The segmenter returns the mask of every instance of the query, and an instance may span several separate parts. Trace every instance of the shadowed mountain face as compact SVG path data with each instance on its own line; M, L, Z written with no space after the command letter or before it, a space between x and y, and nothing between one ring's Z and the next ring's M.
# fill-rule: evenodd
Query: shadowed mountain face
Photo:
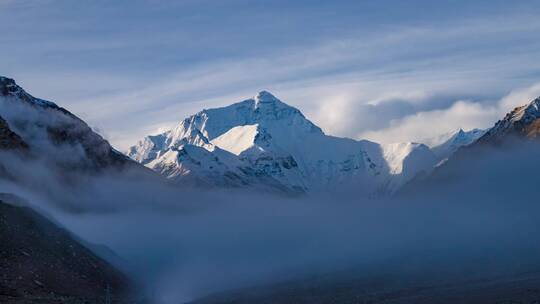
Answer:
M83 121L65 109L51 102L34 97L17 85L13 79L0 77L0 141L0 145L2 139L11 141L11 145L20 145L23 140L34 155L41 157L47 157L55 153L54 161L58 166L95 172L106 168L123 168L127 166L133 167L138 165L112 148L107 141L97 134Z
M28 149L28 145L15 133L10 129L6 121L0 116L0 149L5 150L11 150L24 149L24 150Z
M71 193L84 191L92 187L92 183L102 182L104 176L123 181L129 179L142 182L151 180L158 184L164 181L160 176L117 151L103 138L95 132L83 121L65 109L51 102L33 97L15 83L12 79L0 77L0 187L0 191L10 192L12 185L24 188L23 196L32 193L43 195L59 206L79 211L83 209L80 195Z
M0 151L5 151L17 153L24 152L23 154L27 152L29 147L22 139L21 137L12 131L6 121L0 116ZM0 160L0 179L8 179L13 180L13 177Z
M71 113L53 103L33 97L18 86L12 79L0 77L0 186L15 184L26 189L20 194L33 193L56 195L60 198L76 184L84 188L84 175L97 177L110 172L123 172L128 169L146 176L151 172L113 149L106 140L94 132L87 124ZM104 303L110 299L112 303L133 303L127 297L133 285L126 276L110 264L95 254L71 233L29 208L11 204L20 200L14 197L0 194L0 303ZM77 195L68 200L77 208ZM42 183L43 179L51 183ZM58 188L50 187L58 184Z
M71 234L29 208L15 206L0 200L0 303L103 303L107 297L117 302L123 302L130 288L130 283L124 275L78 242Z

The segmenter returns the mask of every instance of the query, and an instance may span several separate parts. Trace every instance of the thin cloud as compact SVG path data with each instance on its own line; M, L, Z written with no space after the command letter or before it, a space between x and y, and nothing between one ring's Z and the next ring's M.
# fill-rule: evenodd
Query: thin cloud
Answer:
M177 57L190 56L180 44L185 41L184 30L173 27L151 37L170 37L164 40L174 48L152 49L151 38L125 36L105 54L94 45L108 45L113 35L102 38L93 32L82 45L69 36L61 36L51 43L42 45L47 51L72 56L74 50L93 61L83 67L60 65L49 67L40 65L38 70L30 66L14 74L35 95L55 100L107 134L112 143L123 150L141 137L172 124L204 108L225 105L251 96L261 89L269 89L283 100L300 109L328 133L340 136L356 137L388 128L390 121L397 120L429 110L449 108L449 97L465 100L496 100L515 88L529 85L539 80L535 72L540 68L539 43L532 39L540 29L540 21L531 13L514 12L505 16L491 15L473 19L442 20L438 22L377 27L372 31L361 29L344 31L342 36L324 37L300 44L276 45L270 40L261 45L238 45L238 54L202 57L189 63L168 60L165 68L160 61L154 66L142 70L133 69L135 55L153 62L160 56L170 57L176 45L179 51ZM33 54L35 48L13 44L6 50L12 54ZM402 137L395 135L395 140L406 141L411 137L403 132ZM400 109L383 109L397 100ZM10 39L19 39L16 32L9 34ZM260 48L261 52L253 52L252 48ZM126 57L130 60L115 60Z

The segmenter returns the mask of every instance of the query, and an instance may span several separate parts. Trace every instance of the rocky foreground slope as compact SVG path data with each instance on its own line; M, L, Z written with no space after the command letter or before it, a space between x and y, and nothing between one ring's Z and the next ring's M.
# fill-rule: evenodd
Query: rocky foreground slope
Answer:
M14 197L2 195L0 201L0 303L105 303L107 299L114 303L127 303L132 301L130 295L132 284L125 275L84 246L70 233L28 207L16 206L5 201L17 201Z
M84 176L94 176L106 172L136 171L145 177L150 171L116 151L84 122L66 110L53 103L33 97L18 86L12 79L0 77L0 192L16 187L21 194L38 195L54 195L61 197L78 183L77 178ZM135 303L131 295L133 284L124 274L88 248L86 244L46 217L27 207L22 200L12 195L0 194L0 303ZM70 198L71 207L78 203ZM60 188L50 188L55 184Z

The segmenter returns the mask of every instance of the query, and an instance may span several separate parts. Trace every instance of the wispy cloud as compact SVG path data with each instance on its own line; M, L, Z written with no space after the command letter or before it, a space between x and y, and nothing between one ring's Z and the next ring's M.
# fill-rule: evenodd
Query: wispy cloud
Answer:
M113 5L102 8L90 6L88 12L103 11L101 18L83 12L79 21L67 18L57 22L44 21L44 31L62 33L45 40L28 30L28 24L20 24L4 38L10 47L0 50L7 72L12 71L24 86L38 96L52 99L72 110L104 132L115 145L125 148L140 137L166 127L203 108L225 105L251 96L261 89L269 89L285 101L299 108L327 132L336 135L398 141L410 140L417 137L415 128L392 133L389 129L407 120L420 121L428 113L470 106L472 111L485 104L491 105L515 88L528 86L537 82L540 76L540 43L534 38L540 29L540 22L532 10L503 9L472 17L458 17L444 13L440 19L408 21L397 10L395 21L382 20L353 21L343 12L343 22L325 15L321 10L308 10L301 14L293 9L283 17L289 24L270 18L277 13L276 8L268 7L263 10L241 10L229 16L230 8L213 9L207 13L219 20L228 20L234 16L250 22L249 36L242 36L238 30L249 25L234 19L230 25L214 24L187 3L183 8L193 27L182 27L187 21L174 15L176 7L155 7L146 15L134 8L124 21L125 25L106 19L117 16L121 10ZM462 127L482 127L486 122L464 112L471 117ZM449 127L465 122L465 118L447 115ZM146 26L134 22L135 16L149 22ZM311 31L310 26L319 31L319 35L303 35ZM44 11L63 14L53 6ZM280 32L284 37L272 36L287 28L291 33ZM300 15L305 19L306 26L296 20ZM326 32L318 23L325 24L331 33ZM130 31L128 25L134 26L138 31ZM426 128L431 121L425 119ZM68 6L68 13L75 6Z

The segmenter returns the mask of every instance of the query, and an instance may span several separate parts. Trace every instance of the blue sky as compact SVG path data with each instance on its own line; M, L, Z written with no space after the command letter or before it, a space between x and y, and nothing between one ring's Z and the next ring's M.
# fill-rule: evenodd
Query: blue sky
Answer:
M540 1L204 1L110 1L0 0L0 75L13 77L33 95L55 101L83 118L119 148L124 149L142 136L170 127L185 117L202 109L224 105L253 96L258 90L267 89L284 101L299 108L326 132L335 135L389 142L419 140L458 128L488 127L512 107L540 94Z

